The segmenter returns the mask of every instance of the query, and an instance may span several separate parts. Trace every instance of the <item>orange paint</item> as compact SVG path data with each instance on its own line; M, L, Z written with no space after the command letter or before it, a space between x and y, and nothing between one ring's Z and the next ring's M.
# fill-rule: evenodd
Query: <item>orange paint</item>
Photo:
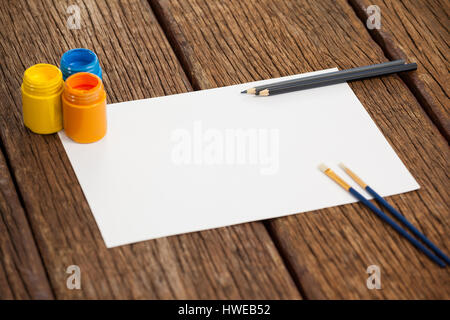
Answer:
M106 93L102 81L98 76L91 73L81 72L71 76L66 80L62 97L63 115L63 124L66 135L76 142L81 143L91 143L100 140L105 136L107 128L106 113Z

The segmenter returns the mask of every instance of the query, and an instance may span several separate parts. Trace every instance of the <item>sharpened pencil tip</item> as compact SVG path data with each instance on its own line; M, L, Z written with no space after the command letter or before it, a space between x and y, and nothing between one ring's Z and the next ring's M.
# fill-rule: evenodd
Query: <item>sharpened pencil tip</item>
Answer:
M245 90L240 93L252 94L255 94L256 92L256 88L252 88Z
M321 163L318 167L320 171L321 170L323 172L324 172L329 169L325 164Z

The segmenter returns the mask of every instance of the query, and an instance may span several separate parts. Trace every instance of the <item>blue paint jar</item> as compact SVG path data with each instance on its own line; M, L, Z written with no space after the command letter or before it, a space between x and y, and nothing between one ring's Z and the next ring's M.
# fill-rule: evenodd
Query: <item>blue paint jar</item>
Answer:
M61 59L60 64L60 68L62 72L64 81L70 76L76 73L81 72L87 72L92 73L98 76L102 79L102 72L97 55L92 51L88 49L82 48L75 48L77 49L72 49L64 53Z

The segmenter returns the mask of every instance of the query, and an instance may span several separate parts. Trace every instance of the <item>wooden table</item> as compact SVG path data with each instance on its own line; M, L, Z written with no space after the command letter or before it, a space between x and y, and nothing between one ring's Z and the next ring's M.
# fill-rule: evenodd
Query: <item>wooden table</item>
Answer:
M35 63L44 62L58 65L62 52L75 47L89 47L97 53L102 64L109 102L147 98L210 88L334 67L347 68L403 57L419 64L418 72L356 82L351 87L397 153L421 186L420 190L388 198L425 234L449 254L449 183L448 170L449 148L449 2L444 0L340 0L336 1L280 0L222 0L127 0L62 0L2 0L0 4L0 114L0 299L71 299L76 298L155 299L253 299L392 298L397 299L450 298L449 271L436 266L358 203L280 218L153 240L107 250L89 207L58 137L33 134L22 125L20 86L24 70ZM370 291L366 285L368 265L380 265L382 289ZM381 10L381 30L368 30L366 6L376 4ZM69 265L78 265L81 270L81 290L69 290L66 285ZM81 29L69 30L67 7L75 3L80 7Z

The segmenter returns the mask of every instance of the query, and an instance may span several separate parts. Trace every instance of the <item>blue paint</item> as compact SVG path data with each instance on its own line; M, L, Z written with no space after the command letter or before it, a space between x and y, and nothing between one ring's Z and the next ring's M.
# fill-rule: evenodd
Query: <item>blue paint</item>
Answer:
M95 74L101 78L102 78L102 72L97 55L92 51L88 49L82 48L77 48L68 51L64 53L61 59L60 64L60 68L62 72L64 81L73 74L80 72L87 72Z
M401 235L404 237L418 249L426 255L433 261L441 267L445 268L446 264L435 255L420 242L413 237L406 231L400 227L397 223L388 216L377 207L374 205L362 195L350 186L349 192L359 200L370 209L381 219L388 224Z

